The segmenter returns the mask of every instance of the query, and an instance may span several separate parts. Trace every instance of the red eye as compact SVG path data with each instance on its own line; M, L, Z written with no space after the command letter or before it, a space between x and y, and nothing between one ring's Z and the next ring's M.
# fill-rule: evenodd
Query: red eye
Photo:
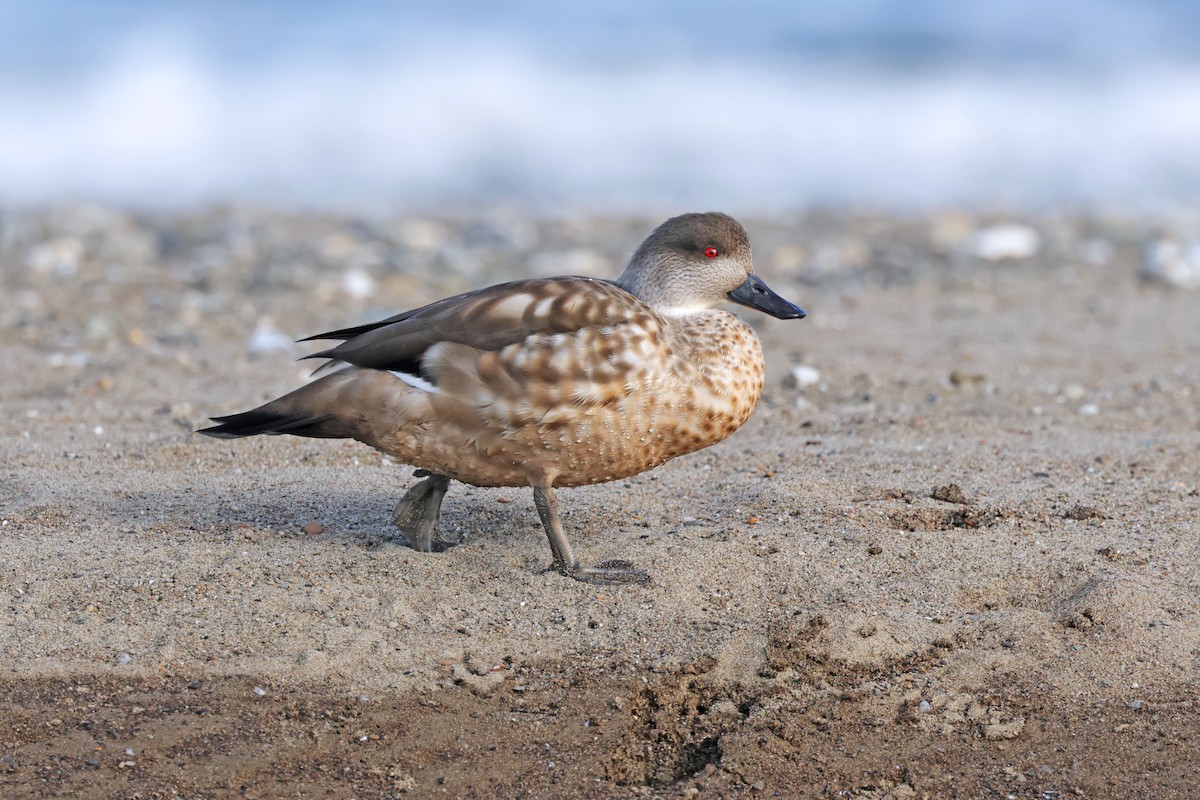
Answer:
M704 251L705 255L709 258L716 258L718 255L718 251L715 247L709 246Z

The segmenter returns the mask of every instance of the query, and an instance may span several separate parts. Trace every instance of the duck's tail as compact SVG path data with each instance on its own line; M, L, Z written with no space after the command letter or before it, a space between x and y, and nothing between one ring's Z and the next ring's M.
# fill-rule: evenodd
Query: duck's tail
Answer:
M342 373L333 373L310 383L286 395L252 410L236 414L211 418L217 425L196 432L218 438L232 439L262 434L285 434L318 438L347 438L355 436L355 422L353 416L345 413L346 404L340 400L347 385L347 376Z

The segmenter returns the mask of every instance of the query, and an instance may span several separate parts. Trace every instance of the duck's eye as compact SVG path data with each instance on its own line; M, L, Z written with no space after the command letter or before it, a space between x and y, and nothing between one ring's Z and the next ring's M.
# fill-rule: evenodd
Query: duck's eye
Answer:
M717 248L710 246L705 249L704 254L709 258L715 258L719 255Z

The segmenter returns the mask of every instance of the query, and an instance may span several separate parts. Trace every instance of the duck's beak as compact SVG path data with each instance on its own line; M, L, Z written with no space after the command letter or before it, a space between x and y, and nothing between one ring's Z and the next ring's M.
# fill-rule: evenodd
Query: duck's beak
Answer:
M806 317L806 311L783 298L772 290L755 274L751 273L738 288L728 293L727 297L734 302L763 312L780 319L800 319Z

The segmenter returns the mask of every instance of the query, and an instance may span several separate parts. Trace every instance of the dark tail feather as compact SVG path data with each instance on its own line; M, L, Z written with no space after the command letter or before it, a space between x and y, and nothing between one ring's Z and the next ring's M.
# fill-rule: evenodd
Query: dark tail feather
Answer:
M360 373L343 370L323 377L257 408L242 413L211 418L217 425L197 432L219 438L237 438L262 434L285 434L318 438L349 438L355 435L357 415L348 411L361 405L360 394L364 386L356 378L361 377Z
M344 438L351 435L333 415L315 416L298 416L289 414L285 409L273 408L276 404L270 403L262 407L238 414L210 418L219 425L197 431L199 433L217 438L231 439L263 434L286 434L318 438Z

